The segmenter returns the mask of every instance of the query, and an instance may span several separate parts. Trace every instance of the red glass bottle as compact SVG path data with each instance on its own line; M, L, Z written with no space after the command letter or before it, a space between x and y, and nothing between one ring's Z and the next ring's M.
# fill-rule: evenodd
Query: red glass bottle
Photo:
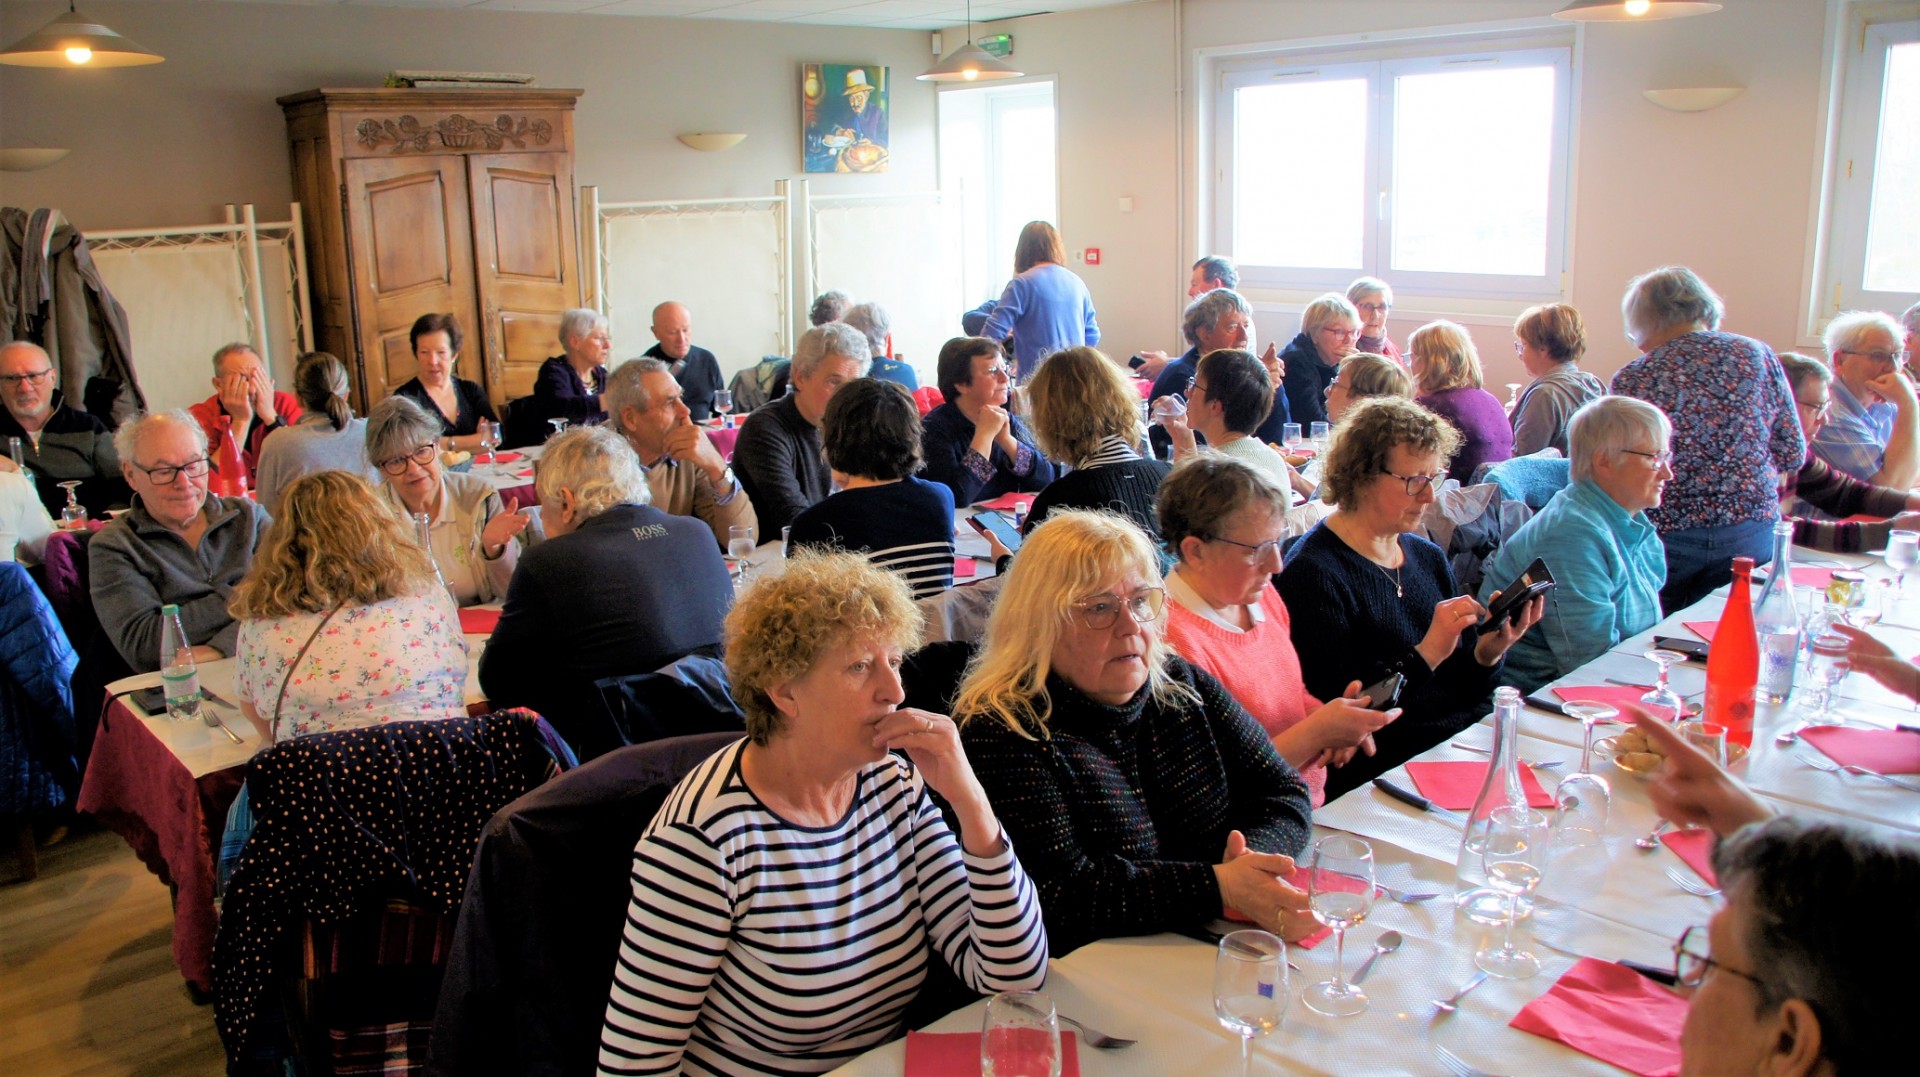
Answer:
M1706 720L1726 727L1729 743L1751 746L1755 708L1755 696L1759 670L1759 649L1750 594L1750 574L1754 567L1753 558L1737 557L1733 559L1733 576L1730 594L1714 634L1709 655L1704 710Z
M248 477L235 435L231 416L222 414L220 418L222 424L218 436L219 443L212 452L212 475L208 484L211 492L220 496L245 497L247 491Z

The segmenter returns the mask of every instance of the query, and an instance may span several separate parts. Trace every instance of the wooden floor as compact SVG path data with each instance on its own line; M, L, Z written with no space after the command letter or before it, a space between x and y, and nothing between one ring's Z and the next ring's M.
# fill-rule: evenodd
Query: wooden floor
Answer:
M224 1059L211 1007L194 1005L170 955L172 913L168 891L114 834L91 828L41 852L39 878L19 883L10 844L0 859L0 1073L12 1077L52 1077L69 1074L195 1075L223 1073Z

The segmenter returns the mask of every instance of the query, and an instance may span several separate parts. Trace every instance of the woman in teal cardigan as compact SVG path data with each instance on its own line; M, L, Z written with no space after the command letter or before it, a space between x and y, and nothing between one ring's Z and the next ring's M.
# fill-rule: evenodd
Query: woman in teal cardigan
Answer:
M1664 548L1645 510L1658 506L1666 483L1673 478L1670 421L1657 407L1631 397L1603 396L1578 410L1568 425L1572 482L1509 539L1486 565L1481 599L1512 581L1537 557L1545 562L1557 581L1540 624L1509 650L1501 681L1528 693L1595 658L1621 640L1652 627L1660 618L1659 593L1667 575Z

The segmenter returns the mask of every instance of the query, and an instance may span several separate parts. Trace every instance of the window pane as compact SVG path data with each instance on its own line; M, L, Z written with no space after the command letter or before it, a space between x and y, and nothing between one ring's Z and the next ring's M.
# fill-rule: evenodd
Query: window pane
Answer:
M1391 266L1392 270L1541 276L1546 273L1556 71L1551 67L1470 70L1397 77L1393 146L1393 213Z
M1050 100L1043 102L1002 103L996 110L997 206L994 235L1004 259L995 262L995 268L1010 273L1014 247L1021 229L1032 220L1056 221L1055 132L1054 110Z
M1238 262L1258 265L1350 269L1361 269L1367 199L1365 180L1368 85L1366 79L1307 81L1241 88L1235 94L1233 254Z
M1920 292L1920 226L1920 42L1894 45L1888 51L1878 144L1875 159L1863 286L1869 291Z

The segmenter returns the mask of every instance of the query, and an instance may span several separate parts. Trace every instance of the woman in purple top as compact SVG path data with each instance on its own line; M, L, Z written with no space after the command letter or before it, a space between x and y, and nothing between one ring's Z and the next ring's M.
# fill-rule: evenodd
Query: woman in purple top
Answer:
M1009 282L981 336L1000 342L1011 336L1017 380L1024 384L1046 356L1064 348L1097 345L1101 337L1090 295L1080 278L1062 265L1066 258L1059 233L1046 221L1031 221L1023 228L1015 251L1015 276Z
M1417 391L1416 402L1448 420L1462 434L1462 445L1449 464L1448 476L1466 485L1481 463L1495 463L1512 458L1513 435L1504 407L1498 399L1484 390L1482 367L1473 344L1464 327L1442 319L1421 327L1410 336L1407 349Z

